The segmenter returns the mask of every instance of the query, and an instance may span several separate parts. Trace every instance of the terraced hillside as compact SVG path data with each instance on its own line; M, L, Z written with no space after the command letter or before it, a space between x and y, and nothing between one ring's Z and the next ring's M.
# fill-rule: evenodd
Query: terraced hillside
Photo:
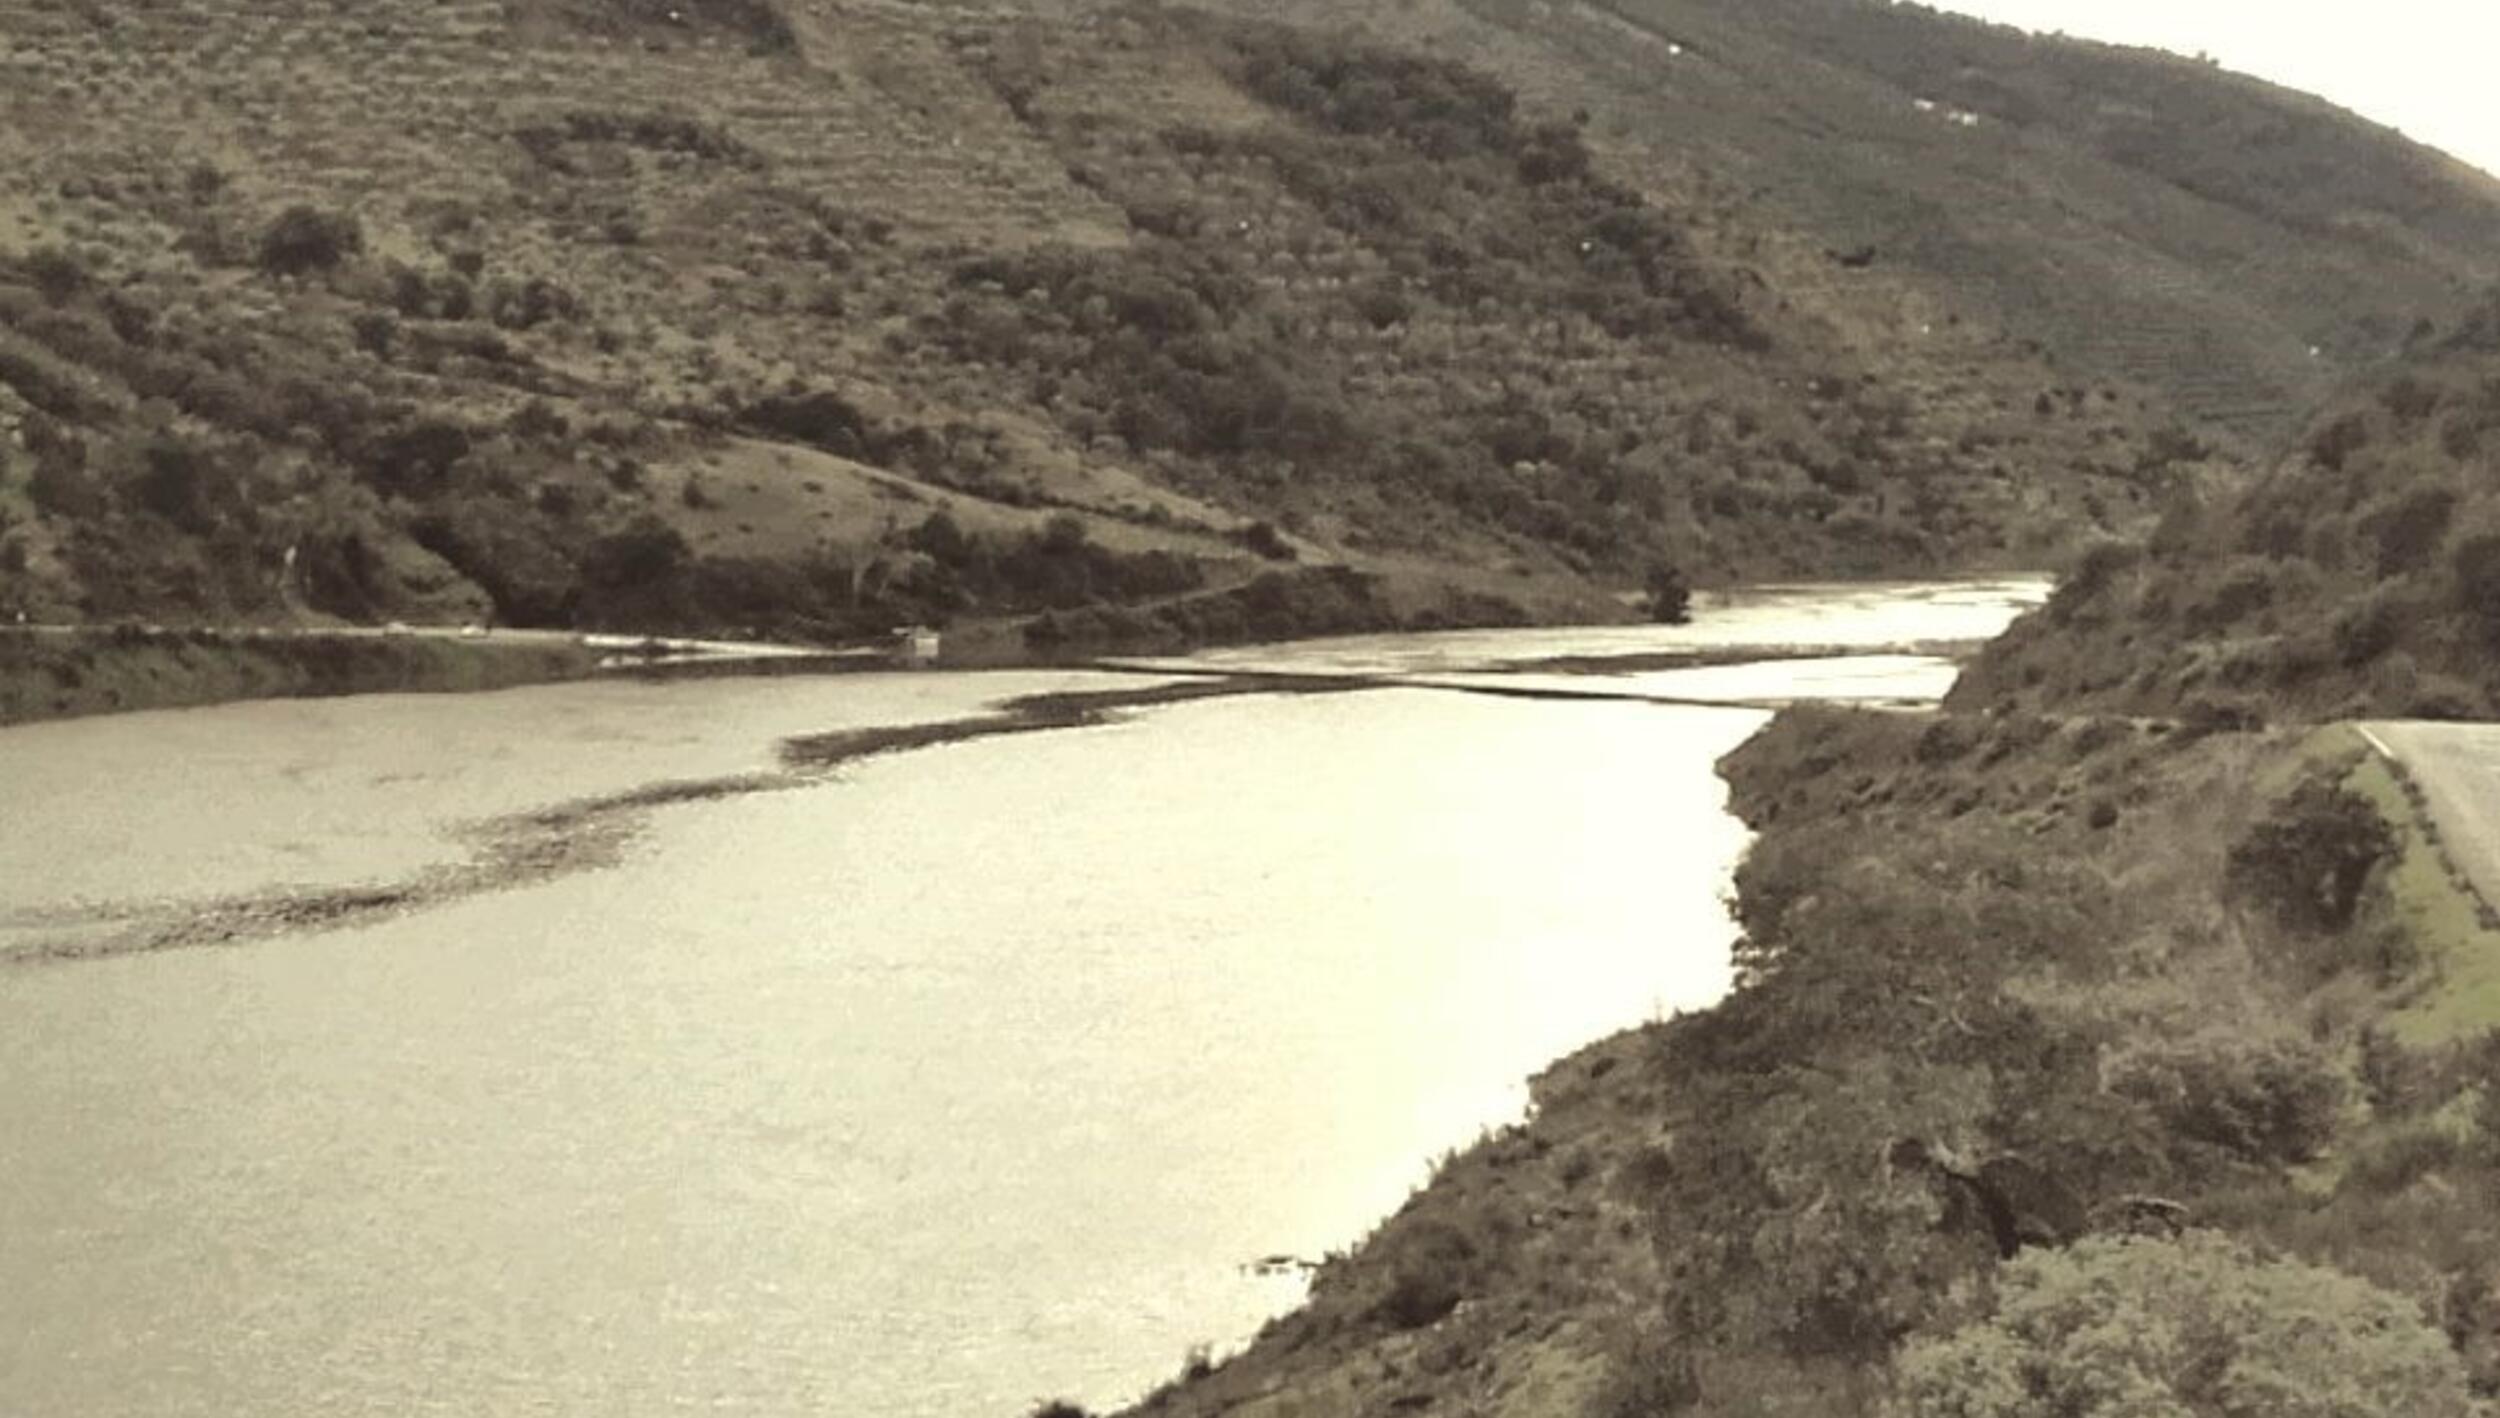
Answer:
M1483 66L1551 110L1588 112L1600 156L1679 188L1714 181L1747 199L1750 226L1784 226L1810 239L1809 251L1866 260L1849 282L1890 274L1945 311L2038 341L2071 380L2158 390L2194 419L2264 439L2281 434L2346 373L2392 354L2414 322L2500 276L2500 182L2310 97L2172 55L2043 37L1910 5L1837 0L1439 0L1358 7L1290 0L1238 8L1360 30ZM1801 273L1781 268L1772 279L1788 294Z
M2406 357L2344 389L2267 471L2234 497L2178 500L2145 543L2114 543L2089 551L2051 605L2016 627L1956 688L1958 705L2192 715L2214 725L2241 725L2268 717L2485 719L2500 715L2500 387L2500 293L2441 331L2421 337Z
M1174 9L913 4L897 0L449 0L421 7L0 0L0 607L44 618L458 618L839 635L912 619L1048 613L1058 639L1185 638L1400 621L1606 613L1660 561L1701 579L2039 563L2079 537L2135 525L2172 486L2211 473L2212 429L2178 422L2172 405L2256 404L2232 360L2180 356L2195 302L2164 297L2126 339L2218 382L2089 380L2040 356L2019 309L1872 258L1834 261L1826 232L1733 180L1741 131L1643 127L1631 74L1664 22L1550 9L1481 14L1430 0L1376 14L1408 40L1451 48L1442 20L1514 38L1445 58ZM2220 292L2195 337L2240 348L2220 257L2160 269ZM2433 252L2471 204L2462 196L2390 228ZM1979 156L1972 182L2015 183L2001 156ZM1967 229L1976 270L2004 254Z

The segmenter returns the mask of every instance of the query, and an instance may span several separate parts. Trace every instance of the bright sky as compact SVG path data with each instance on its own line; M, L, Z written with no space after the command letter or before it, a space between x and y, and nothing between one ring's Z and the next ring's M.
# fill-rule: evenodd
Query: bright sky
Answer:
M2496 0L1929 0L1938 6L2036 30L2050 30L2117 43L2156 46L2184 54L2209 53L2230 68L2318 95L2490 171L2500 173L2500 16Z

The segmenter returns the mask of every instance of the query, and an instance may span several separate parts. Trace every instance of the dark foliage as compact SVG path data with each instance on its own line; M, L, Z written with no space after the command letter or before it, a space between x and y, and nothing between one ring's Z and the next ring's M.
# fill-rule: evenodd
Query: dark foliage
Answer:
M1662 563L1652 567L1645 582L1649 613L1653 621L1665 624L1684 624L1690 621L1691 590L1679 568Z
M262 233L256 250L259 266L275 274L297 275L334 268L365 249L361 223L351 214L300 204L285 209Z
M2306 780L2230 848L2227 881L2236 893L2290 928L2311 932L2335 932L2349 926L2371 873L2395 855L2396 841L2373 805L2324 776Z

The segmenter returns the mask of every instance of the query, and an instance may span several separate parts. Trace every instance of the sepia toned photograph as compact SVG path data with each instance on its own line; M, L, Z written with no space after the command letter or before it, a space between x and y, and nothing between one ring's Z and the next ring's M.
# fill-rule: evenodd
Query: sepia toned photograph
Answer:
M0 1418L2500 1418L2500 9L2464 0L0 0Z

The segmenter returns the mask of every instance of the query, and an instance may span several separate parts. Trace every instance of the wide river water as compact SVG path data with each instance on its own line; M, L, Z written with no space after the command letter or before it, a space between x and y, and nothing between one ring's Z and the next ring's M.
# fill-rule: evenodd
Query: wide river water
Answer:
M1519 1115L1529 1073L1606 1032L1715 1000L1728 986L1725 888L1744 840L1712 767L1765 713L1638 700L1929 699L1951 682L1947 663L1899 654L1592 674L1588 658L1788 644L1869 647L1990 635L2044 588L2030 581L1919 588L1794 588L1705 605L1696 626L1352 639L1213 655L1171 665L1397 676L1405 686L1170 703L1083 727L995 735L793 774L777 749L795 735L965 719L1017 694L1138 688L1153 675L1035 672L576 684L481 695L255 703L0 730L0 1414L324 1418L358 1415L1019 1415L1050 1395L1107 1407L1173 1374L1192 1346L1233 1347L1300 1292L1249 1262L1349 1246L1425 1177L1431 1158ZM583 803L600 850L477 864L544 809ZM1619 698L1529 699L1468 692L1506 686Z

